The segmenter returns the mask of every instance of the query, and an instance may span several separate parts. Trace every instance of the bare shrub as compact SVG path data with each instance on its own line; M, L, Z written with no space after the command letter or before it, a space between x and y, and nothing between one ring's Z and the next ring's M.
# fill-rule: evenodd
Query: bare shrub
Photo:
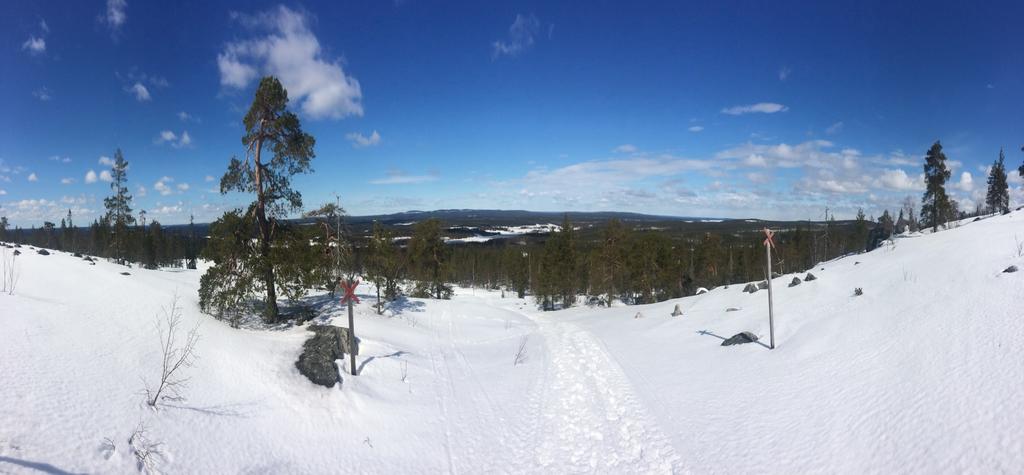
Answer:
M145 391L147 398L147 404L154 407L162 400L182 401L184 398L180 392L187 387L188 378L180 374L180 369L194 366L196 358L195 347L199 339L198 324L188 332L183 343L178 341L179 328L181 324L181 309L178 305L178 295L174 294L170 307L163 309L164 316L162 321L158 321L156 326L158 330L162 353L161 372L159 383L154 387L147 386Z
M2 247L2 252L0 252L0 291L9 295L13 295L19 278L19 274L17 264L17 252L9 252L8 247Z
M1024 257L1024 242L1019 239L1017 235L1015 235L1016 255L1018 257Z
M402 360L400 368L401 372L401 381L403 382L407 382L408 372L408 365L407 361Z
M163 459L164 457L160 449L163 444L160 442L155 442L150 440L147 435L147 429L143 422L140 421L136 428L132 433L128 440L128 444L132 452L136 459L138 470L147 473L153 474L158 473L157 466L158 459Z
M514 366L518 365L525 362L527 357L526 346L528 342L528 335L523 335L520 339L518 343L517 348L514 355Z

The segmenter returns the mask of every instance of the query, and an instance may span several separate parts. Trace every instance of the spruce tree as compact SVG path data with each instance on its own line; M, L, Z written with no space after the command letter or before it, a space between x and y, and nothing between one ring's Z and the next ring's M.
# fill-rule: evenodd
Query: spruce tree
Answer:
M221 179L220 190L222 194L234 191L255 195L255 199L245 214L254 223L257 242L255 259L243 259L247 263L256 267L253 271L261 281L265 296L263 318L268 323L276 322L278 317L277 288L272 250L275 240L279 238L279 219L302 208L301 194L291 187L291 176L311 172L310 162L314 155L314 138L302 130L298 117L287 109L288 93L276 78L267 75L260 82L250 108L243 120L245 131L241 141L246 150L245 161L232 157L227 171ZM239 224L238 217L229 217L233 224ZM264 152L271 155L268 160Z
M135 219L132 213L131 204L132 196L128 193L126 172L129 164L124 158L121 149L116 149L114 156L114 163L111 173L112 180L110 186L113 191L112 195L104 199L104 204L107 211L105 217L110 226L111 237L110 244L112 252L112 256L117 263L122 264L126 263L129 237L129 226L135 223Z
M1004 161L1004 154L1002 149L1000 149L998 160L993 163L987 181L988 188L985 202L988 212L993 213L1005 213L1009 212L1009 196L1007 178Z
M942 150L940 142L936 141L927 152L925 159L924 169L926 185L926 190L922 199L921 216L923 225L932 227L933 232L937 230L939 225L946 222L955 217L952 203L944 187L951 174L950 170L946 166L946 157Z

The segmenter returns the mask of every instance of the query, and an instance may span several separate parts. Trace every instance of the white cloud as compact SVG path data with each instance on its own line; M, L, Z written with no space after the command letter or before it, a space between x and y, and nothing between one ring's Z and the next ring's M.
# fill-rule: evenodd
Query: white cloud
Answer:
M205 182L212 182L214 181L214 177L210 175L206 175L204 179Z
M539 20L533 15L525 16L521 14L517 14L512 24L509 28L509 33L506 39L494 41L492 44L492 58L496 59L503 55L515 57L528 49L533 45L540 26Z
M923 180L918 177L912 179L903 169L884 169L878 179L878 185L883 188L895 191L919 191L924 189L924 185Z
M126 0L107 0L105 16L101 16L101 18L110 28L115 34L127 20L126 11Z
M139 185L136 190L136 197L141 198L146 196L147 194L147 190L145 186L141 185Z
M299 102L303 113L314 119L327 118L336 119L351 115L362 116L363 112L361 88L358 81L344 72L341 61L331 61L324 58L319 40L308 27L310 20L305 13L292 10L284 6L280 6L275 10L253 16L234 13L233 17L245 27L267 31L266 36L228 43L218 55L217 62L220 73L220 81L223 86L240 89L245 87L260 74L270 74L276 76L287 90L290 98Z
M174 148L179 148L188 147L193 142L187 131L183 131L180 136L169 130L163 130L158 135L156 139L154 139L154 143L159 144L168 143Z
M189 190L191 186L187 183L179 183L172 188L170 184L174 182L174 178L167 176L163 176L153 184L152 188L162 196L168 196L175 192L175 188L179 194Z
M38 178L36 174L37 173L32 172L34 173L29 174L27 178L28 181L31 182L38 182Z
M37 55L45 53L46 47L46 42L44 38L40 37L30 36L22 45L22 49L28 52L32 55Z
M753 183L758 184L763 184L767 183L771 180L771 176L767 174L763 173L755 172L750 172L745 175L748 180Z
M960 190L965 192L969 192L973 190L974 186L973 177L971 173L967 171L963 171L961 174L960 181L956 184L956 188Z
M102 181L107 182L112 182L113 180L111 173L109 170L102 170L99 175L99 179Z
M39 100L45 102L50 100L53 98L51 92L48 88L44 86L37 89L32 92L32 95Z
M438 179L437 174L425 175L408 175L401 171L389 171L386 178L371 180L369 184L382 185L407 184L416 184L434 181Z
M7 194L6 190L2 189L0 189L0 196L6 195Z
M749 167L767 167L768 163L764 156L754 153L743 159L742 164Z
M791 75L792 71L789 67L783 67L779 70L778 74L778 77L780 81L784 81Z
M702 126L696 125L688 128L689 131L695 133L700 132L704 130L704 127Z
M57 155L49 157L51 161L53 161L67 164L71 162L73 160L69 157L62 157L58 155Z
M112 167L115 163L113 159L107 156L100 156L98 160L98 164Z
M357 132L346 134L346 139L352 142L352 147L359 148L369 147L377 145L381 142L381 135L375 130L368 136L366 136Z
M752 113L765 113L769 114L787 111L789 108L781 104L775 103L764 102L748 105L741 105L725 108L721 110L721 113L732 115L740 115Z
M199 118L188 113L184 111L181 111L176 114L180 121L185 122L191 122L200 123L202 122Z
M95 171L93 170L89 170L86 174L84 178L84 182L87 184L91 184L96 182L97 180L97 175Z
M625 144L617 146L613 150L613 152L620 153L635 153L639 150L635 145L629 144Z
M75 180L73 178L69 177L65 177L61 179L61 184L64 185L73 184Z
M844 125L843 121L840 121L833 124L825 129L825 133L829 135L834 135L838 133L843 129Z
M154 183L153 189L158 192L163 196L169 195L174 191L161 179Z
M140 82L136 82L130 86L125 88L125 91L129 93L134 95L137 101L143 102L151 100L151 96L148 89Z

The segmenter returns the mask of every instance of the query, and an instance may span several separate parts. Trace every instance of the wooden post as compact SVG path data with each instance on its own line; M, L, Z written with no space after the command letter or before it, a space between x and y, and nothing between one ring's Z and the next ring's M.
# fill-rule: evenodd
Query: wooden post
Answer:
M349 341L350 367L351 367L350 374L354 376L357 375L357 371L355 358L356 344L356 339L354 331L354 325L353 304L359 302L358 298L355 294L359 281L350 279L346 281L341 281L341 286L344 292L341 302L348 304Z
M766 238L765 242L767 262L767 269L768 273L767 278L770 333L770 349L775 349L774 331L772 281L771 250L774 245L773 238L772 240L773 233L766 228L765 230Z
M356 360L355 355L356 341L354 333L354 328L353 305L352 299L348 299L348 310L349 334L349 347L351 374L353 376L357 375Z

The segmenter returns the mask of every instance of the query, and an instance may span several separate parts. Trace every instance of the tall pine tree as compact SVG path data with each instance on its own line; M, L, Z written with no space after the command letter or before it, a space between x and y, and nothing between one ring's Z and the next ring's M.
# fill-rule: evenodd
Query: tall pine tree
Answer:
M232 157L227 171L219 183L222 195L232 191L255 194L255 201L250 205L246 215L252 217L256 226L257 258L252 261L257 268L253 271L260 278L265 295L264 320L272 324L278 318L277 287L272 250L274 241L278 238L278 219L302 208L301 194L291 187L291 176L311 171L310 162L314 155L315 139L302 130L299 119L294 113L287 110L288 93L277 79L269 75L261 80L250 108L243 120L245 132L241 142L246 148L245 161ZM271 155L268 159L263 152Z
M121 264L125 263L129 238L129 226L135 223L135 219L132 213L131 204L132 196L128 193L126 172L129 164L124 158L122 151L118 148L115 152L114 163L111 173L111 188L114 192L111 196L104 199L104 204L107 211L105 217L111 228L111 254L117 263Z
M933 232L937 230L938 226L954 217L954 207L944 187L951 174L950 170L946 166L946 157L942 150L940 142L936 141L927 152L925 159L924 169L926 185L926 190L922 199L921 213L922 225L932 227Z
M1004 154L1002 149L1000 149L998 160L993 163L987 181L988 186L986 198L986 206L989 212L994 213L1005 213L1009 212L1009 196L1007 178L1004 161Z

